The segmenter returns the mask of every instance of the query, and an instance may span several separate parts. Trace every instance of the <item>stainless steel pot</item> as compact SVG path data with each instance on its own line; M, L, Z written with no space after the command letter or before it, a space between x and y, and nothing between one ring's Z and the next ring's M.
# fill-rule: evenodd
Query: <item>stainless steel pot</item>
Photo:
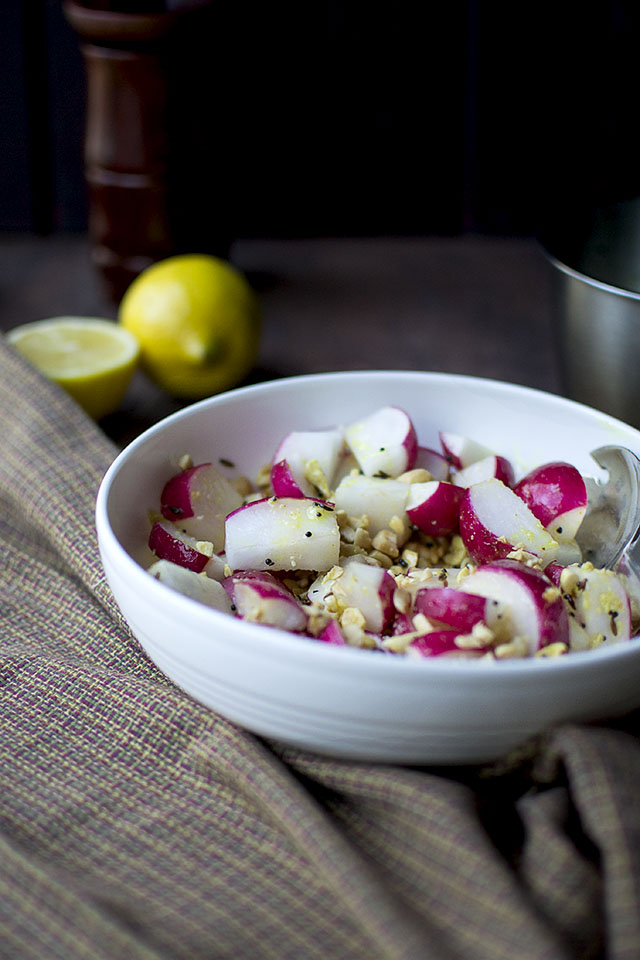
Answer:
M554 272L558 343L565 389L568 396L613 415L640 428L640 198L621 203L600 207L588 213L566 215L561 223L546 228L541 235L542 246Z

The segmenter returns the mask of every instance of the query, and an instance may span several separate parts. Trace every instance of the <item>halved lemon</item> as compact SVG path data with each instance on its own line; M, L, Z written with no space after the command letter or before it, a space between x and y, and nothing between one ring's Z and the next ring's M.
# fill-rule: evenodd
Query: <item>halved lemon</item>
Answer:
M139 355L139 342L130 332L114 322L106 319L79 317L57 317L23 324L10 330L6 336L9 343L43 374L60 385L96 420L116 411L119 407L138 363Z

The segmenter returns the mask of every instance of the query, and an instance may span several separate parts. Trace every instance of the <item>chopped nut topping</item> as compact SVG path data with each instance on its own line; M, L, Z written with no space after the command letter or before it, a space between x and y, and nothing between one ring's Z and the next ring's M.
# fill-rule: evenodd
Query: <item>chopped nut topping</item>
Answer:
M209 541L201 540L203 541L196 541L196 548L200 553L209 557L213 557L213 543Z
M566 644L561 642L556 642L541 648L535 653L535 657L554 657L563 655L568 652L568 648Z
M400 613L405 614L409 611L412 605L412 598L410 593L406 590L398 588L394 591L393 598L394 608Z
M399 556L399 552L396 534L389 529L383 529L376 534L372 540L372 544L375 550L387 555L387 557L396 558Z
M259 469L256 479L257 486L262 488L269 487L270 489L271 479L271 464L265 464Z
M480 649L484 647L492 645L495 641L496 637L494 633L486 624L479 622L474 625L471 632L467 634L461 634L455 638L455 644L462 649Z
M246 476L240 475L233 481L233 485L239 494L243 497L248 497L253 491L250 481Z
M355 532L353 543L357 547L364 549L365 551L369 551L372 547L372 539L367 529L362 527L358 527Z
M304 475L305 479L316 488L321 495L326 499L330 498L332 492L328 484L327 479L321 466L317 459L311 459L305 464Z
M550 604L558 600L562 595L561 590L556 587L552 586L549 587L543 592L542 597L545 602Z
M563 592L567 594L573 594L577 588L580 578L577 568L569 566L563 569L560 576L560 587Z
M517 635L510 642L504 643L497 646L494 651L496 658L500 659L513 658L520 658L528 656L529 646L529 638Z
M423 468L415 468L399 475L396 479L401 482L409 484L430 482L434 479L431 473L427 470Z

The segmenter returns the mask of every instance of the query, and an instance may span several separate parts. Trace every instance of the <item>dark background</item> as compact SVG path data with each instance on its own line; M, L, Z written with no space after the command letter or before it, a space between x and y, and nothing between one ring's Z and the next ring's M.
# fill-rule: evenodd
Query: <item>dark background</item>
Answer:
M620 199L639 193L640 161L637 139L640 15L637 2L522 4L487 2L416 3L405 0L375 4L358 0L329 0L310 5L239 0L234 5L213 5L204 31L173 53L171 114L174 176L189 219L201 226L223 221L235 237L360 236L478 233L528 236L536 234L543 220L568 200ZM66 23L59 0L3 0L1 15L0 230L43 234L86 229L87 208L82 154L85 78L77 37Z

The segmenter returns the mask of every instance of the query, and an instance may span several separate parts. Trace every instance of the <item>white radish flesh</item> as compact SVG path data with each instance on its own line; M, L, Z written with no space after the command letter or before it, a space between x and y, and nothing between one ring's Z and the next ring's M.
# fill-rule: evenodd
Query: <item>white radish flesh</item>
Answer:
M412 523L427 535L438 537L449 535L458 529L460 505L464 492L460 487L446 481L429 481L425 483L410 484L406 507L407 516Z
M226 560L233 570L305 570L326 571L337 563L340 549L340 536L333 505L310 499L272 497L249 503L229 515L226 521Z
M345 431L345 439L365 476L376 476L395 477L413 468L417 451L417 436L411 420L407 413L399 408L391 406L382 408L371 415L349 425Z
M520 548L542 559L545 564L556 559L558 547L556 542L520 498L508 487L497 479L488 479L466 489L460 507L460 533L468 553L476 563L482 563L505 557L515 549Z
M360 610L365 620L365 629L374 633L381 634L389 627L395 616L393 598L396 587L395 580L384 568L361 561L357 558L349 558L343 562L343 574L333 582L333 593L343 607L354 607Z
M230 598L238 616L249 621L293 632L303 632L307 625L307 616L301 604L285 586L268 572L243 571L234 574L223 581L223 586Z
M631 638L632 626L629 597L622 581L612 570L590 569L582 567L567 567L558 580L568 610L571 650L587 650L602 643L609 645L626 642Z
M147 570L152 576L167 586L188 597L224 613L232 614L232 603L227 593L219 582L210 578L206 574L193 571L163 559L156 562Z
M469 438L452 432L441 431L439 436L444 455L454 470L459 470L490 455L494 452L481 444Z
M450 467L447 458L441 453L430 448L418 446L414 468L420 468L425 469L430 473L434 480L438 480L445 481L449 480Z
M368 531L372 537L381 530L390 528L394 516L402 521L408 535L409 529L406 514L406 505L411 485L397 480L363 476L358 474L345 477L336 489L334 497L336 508L345 511L347 515L357 518L365 514L369 519Z
M212 541L214 553L221 553L224 547L225 516L240 507L243 501L241 495L217 469L212 463L205 463L190 468L172 477L164 487L161 496L161 514L167 519L175 523L186 533L198 539Z
M319 490L313 480L313 467L321 473L330 488L341 456L344 440L342 431L333 429L324 431L302 431L289 433L279 445L273 458L271 476L273 492L278 496L297 496L312 497L320 495L326 496L329 490ZM286 464L286 471L279 465Z
M496 600L503 606L505 617L509 622L510 636L525 638L528 644L528 655L533 655L540 649L552 643L569 644L569 621L562 597L542 572L513 560L499 560L480 567L464 579L464 592Z
M538 467L531 471L517 483L514 489L542 524L558 542L575 540L576 535L587 510L588 500L586 484L581 474L573 465L565 462L553 462Z
M482 481L493 478L500 480L511 488L515 481L515 475L513 467L507 459L501 456L491 455L452 473L452 482L461 487L465 488Z

